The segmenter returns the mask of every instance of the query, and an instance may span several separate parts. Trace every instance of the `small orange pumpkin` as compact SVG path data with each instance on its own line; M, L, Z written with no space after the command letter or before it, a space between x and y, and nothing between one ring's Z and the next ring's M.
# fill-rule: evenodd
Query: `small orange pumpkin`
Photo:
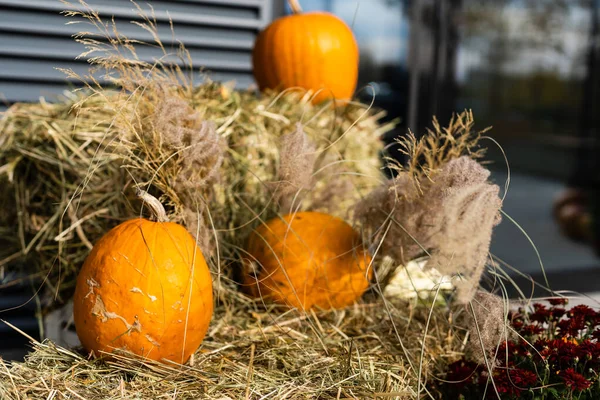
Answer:
M265 28L257 37L253 52L253 70L255 79L260 89L284 89L299 87L319 93L313 98L314 104L333 97L339 100L349 100L353 95L357 84L359 60L359 49L351 29L340 19L332 14L324 12L302 13L297 0L290 1L294 14L279 18Z
M78 275L74 297L74 320L77 334L84 348L96 356L103 352L110 353L117 349L123 349L143 357L155 360L168 360L178 363L185 363L201 343L207 331L213 312L212 280L207 264L194 239L182 225L166 222L166 215L159 201L144 192L140 194L152 208L158 222L140 218L124 222L107 232L94 246Z
M243 285L251 295L306 310L314 306L324 309L341 308L355 303L366 290L372 277L371 258L367 250L363 248L359 234L343 220L327 214L315 212L299 212L270 220L258 228L250 235L247 248L247 256L244 260L245 271Z

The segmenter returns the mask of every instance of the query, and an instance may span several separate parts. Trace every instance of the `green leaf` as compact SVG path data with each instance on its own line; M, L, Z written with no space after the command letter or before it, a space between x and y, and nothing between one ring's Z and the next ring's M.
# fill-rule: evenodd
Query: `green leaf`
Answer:
M549 387L544 390L553 397L550 398L555 399L559 399L561 398L559 393L557 389L552 387Z

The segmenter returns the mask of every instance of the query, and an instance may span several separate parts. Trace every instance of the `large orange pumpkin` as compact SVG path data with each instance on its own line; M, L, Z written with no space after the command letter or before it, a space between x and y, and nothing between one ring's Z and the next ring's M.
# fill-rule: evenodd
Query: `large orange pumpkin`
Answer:
M372 275L371 258L361 242L360 235L344 221L334 216L316 212L299 212L270 220L255 230L250 236L244 261L245 269L244 286L251 295L302 309L309 309L314 306L324 309L341 308L355 303L367 289Z
M357 43L351 29L339 18L329 13L323 12L302 13L298 4L296 0L290 2L295 14L279 18L265 28L257 37L253 52L253 69L255 79L260 89L284 89L299 87L318 93L312 101L316 103L332 98L347 100L353 96L357 83L359 60L359 52Z
M86 260L78 276L74 298L74 320L77 334L84 348L98 356L101 351L110 353L116 349L123 349L143 357L156 360L168 360L178 363L185 363L193 352L199 347L207 331L213 310L213 301L211 276L204 258L193 237L180 224L165 222L164 211L157 200L149 203L155 210L159 220L155 222L142 218L130 220L120 224L105 234L95 245Z

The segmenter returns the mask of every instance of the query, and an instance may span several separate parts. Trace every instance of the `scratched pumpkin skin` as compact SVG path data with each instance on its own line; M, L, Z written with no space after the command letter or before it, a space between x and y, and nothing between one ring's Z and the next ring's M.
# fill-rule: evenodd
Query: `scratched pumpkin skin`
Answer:
M78 276L74 298L74 320L77 334L83 346L97 357L101 351L109 353L117 349L123 349L155 361L164 359L184 364L201 343L207 331L213 313L213 301L211 276L204 258L193 237L179 224L168 222L154 222L141 218L124 222L108 232L96 244L87 258Z

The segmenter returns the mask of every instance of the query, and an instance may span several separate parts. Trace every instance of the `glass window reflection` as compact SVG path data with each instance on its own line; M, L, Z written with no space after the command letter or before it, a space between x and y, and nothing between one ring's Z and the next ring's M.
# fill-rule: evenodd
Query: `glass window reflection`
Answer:
M578 134L579 120L583 97L583 83L587 72L586 57L589 41L591 18L589 1L533 0L521 0L486 2L472 0L465 2L459 26L462 33L457 59L457 83L461 89L456 104L456 108L471 107L481 123L494 126L494 135L509 139L538 139L546 142Z

